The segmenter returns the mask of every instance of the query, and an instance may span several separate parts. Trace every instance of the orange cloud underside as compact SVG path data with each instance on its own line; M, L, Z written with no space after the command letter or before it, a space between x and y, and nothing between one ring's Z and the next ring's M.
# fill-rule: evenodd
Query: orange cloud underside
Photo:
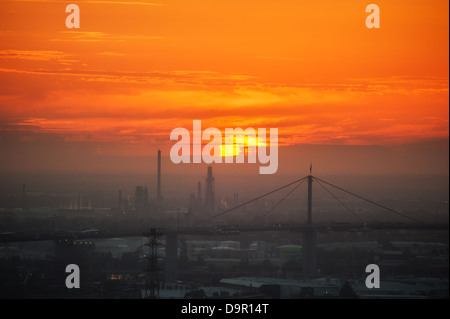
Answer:
M406 143L430 139L448 138L448 54L448 1L376 1L381 10L381 30L370 30L365 27L365 5L359 1L270 1L266 0L194 1L76 1L81 10L81 30L68 30L65 26L65 3L54 1L11 1L0 3L0 140L15 135L26 141L51 137L62 140L139 145L171 146L170 131L178 126L192 129L192 120L201 118L203 128L250 127L279 127L280 146L303 143L330 144L375 144Z

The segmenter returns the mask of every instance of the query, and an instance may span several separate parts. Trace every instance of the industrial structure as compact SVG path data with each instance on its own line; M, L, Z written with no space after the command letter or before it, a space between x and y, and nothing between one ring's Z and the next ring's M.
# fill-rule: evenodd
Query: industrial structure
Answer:
M161 245L158 240L158 239L162 234L156 231L156 229L151 229L150 232L143 234L149 239L146 245L150 248L146 258L148 262L145 270L147 275L146 281L145 296L146 299L159 299L160 279L160 272L161 270L158 265L158 259L157 248Z
M195 225L184 228L178 228L165 229L163 234L158 232L154 229L144 234L148 239L149 254L146 256L148 263L146 268L147 276L145 297L150 298L158 298L160 284L162 277L158 262L157 248L159 244L158 237L165 236L164 283L176 283L178 279L178 236L183 235L202 235L207 236L233 234L244 232L275 231L286 231L302 233L303 239L301 245L280 247L278 255L300 256L303 263L302 270L304 279L313 279L318 277L317 264L317 232L329 232L334 230L327 226L313 224L312 209L313 181L337 199L324 185L330 186L396 214L414 221L413 225L426 226L412 218L325 181L312 175L312 168L308 175L250 200L240 203L237 193L234 194L234 207L218 213L215 212L215 200L214 185L215 181L211 165L207 170L205 193L204 219ZM210 221L217 221L218 217L284 189L291 188L289 192L269 210L269 213L306 181L308 186L307 197L307 214L306 222L299 225L290 225L272 224L263 226L259 225L252 225L241 227L237 225L216 225ZM94 248L93 242L89 240L82 241L81 239L103 238L129 236L135 236L139 234L134 231L127 234L105 233L97 231L64 233L59 234L51 233L46 238L44 234L28 234L19 239L14 233L4 234L3 241L14 241L53 240L55 244L57 266L61 268L63 264L76 257L80 264L86 263L83 268L90 269L90 265L86 264L90 257ZM212 256L216 258L235 257L239 259L248 259L248 251L241 250L239 246L226 245L211 250ZM136 192L136 208L144 206L148 200L146 187L137 187ZM158 150L158 185L157 195L161 202L160 176L161 172L161 154ZM355 225L348 224L341 227L335 231L347 231L355 229ZM197 201L201 199L201 184L198 183ZM358 231L366 229L367 224L360 218L363 223L359 225ZM119 191L119 209L122 205L121 191ZM338 200L345 208L350 209L344 204ZM82 198L79 193L79 204ZM25 184L23 190L25 198Z
M305 278L311 278L317 276L316 261L316 256L317 236L316 231L313 225L312 220L312 186L313 180L312 175L308 175L308 207L307 224L307 228L303 234L303 273Z
M214 214L215 210L215 179L213 176L212 168L210 165L207 170L206 184L205 197L205 209L208 215Z

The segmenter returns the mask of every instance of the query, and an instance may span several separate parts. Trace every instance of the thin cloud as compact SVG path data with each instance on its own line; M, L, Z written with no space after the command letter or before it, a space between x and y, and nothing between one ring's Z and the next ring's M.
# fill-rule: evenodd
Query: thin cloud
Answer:
M72 41L87 42L93 42L112 41L123 42L127 40L156 40L163 39L163 37L156 36L134 35L120 35L101 32L95 31L61 31L60 33L68 36L63 38L54 38L49 41L64 42Z
M60 51L56 51L48 50L49 51L41 50L0 50L0 59L8 60L11 59L18 59L36 61L56 61L65 64L78 62L77 60L69 59L70 55Z
M124 53L114 52L101 52L96 54L99 54L97 55L110 56L125 56L125 54Z
M62 70L52 69L31 69L31 70L11 68L0 68L0 72L9 73L40 75L49 75L77 77L82 81L91 82L119 83L149 85L157 84L174 85L188 86L205 84L218 86L222 87L248 83L255 78L250 76L235 74L224 74L216 72L192 71L187 70L185 71L159 72L161 71L147 72L129 72L98 70L82 70L66 69Z
M304 62L307 60L298 58L292 57L287 57L279 56L281 57L267 56L258 56L255 58L259 59L268 60L285 61L299 61Z

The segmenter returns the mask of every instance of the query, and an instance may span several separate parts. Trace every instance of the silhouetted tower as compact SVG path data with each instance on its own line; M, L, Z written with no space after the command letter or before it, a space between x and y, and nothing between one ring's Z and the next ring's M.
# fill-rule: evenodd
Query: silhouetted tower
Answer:
M161 152L162 151L158 150L158 155L157 174L157 206L160 207L162 206L161 186Z
M118 192L118 209L121 210L122 208L122 192L120 189Z
M312 164L310 170L310 175L308 175L308 209L307 224L307 228L304 233L303 250L303 273L305 278L311 278L317 276L316 263L316 248L317 242L316 237L316 231L313 225L312 220L312 188L313 178L311 174L312 172Z
M312 226L312 181L312 177L310 174L308 177L308 201L307 222L308 226Z
M207 171L206 186L206 191L205 208L208 214L214 213L215 209L215 192L214 188L215 178L213 177L212 168L213 167L209 166Z
M148 243L145 245L149 247L149 252L146 258L148 262L145 270L147 274L145 296L146 299L159 299L160 281L160 272L161 270L158 265L158 259L159 257L157 253L158 246L160 246L158 239L162 234L155 229L151 229L150 232L144 234L148 239Z

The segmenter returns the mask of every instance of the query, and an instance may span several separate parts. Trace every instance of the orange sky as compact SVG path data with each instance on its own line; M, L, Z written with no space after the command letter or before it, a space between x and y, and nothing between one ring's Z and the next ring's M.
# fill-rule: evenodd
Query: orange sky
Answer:
M312 144L375 145L403 144L448 138L449 134L449 41L449 4L447 0L374 1L381 9L381 29L366 29L365 6L373 2L322 0L315 1L223 0L170 0L166 1L86 0L54 1L2 0L0 7L0 141L37 142L57 141L94 143L97 154L143 155L154 154L157 147L168 150L173 143L169 138L171 130L177 127L192 128L192 120L201 119L204 128L249 127L279 128L280 145ZM65 5L77 3L81 11L81 29L70 30L65 27Z

